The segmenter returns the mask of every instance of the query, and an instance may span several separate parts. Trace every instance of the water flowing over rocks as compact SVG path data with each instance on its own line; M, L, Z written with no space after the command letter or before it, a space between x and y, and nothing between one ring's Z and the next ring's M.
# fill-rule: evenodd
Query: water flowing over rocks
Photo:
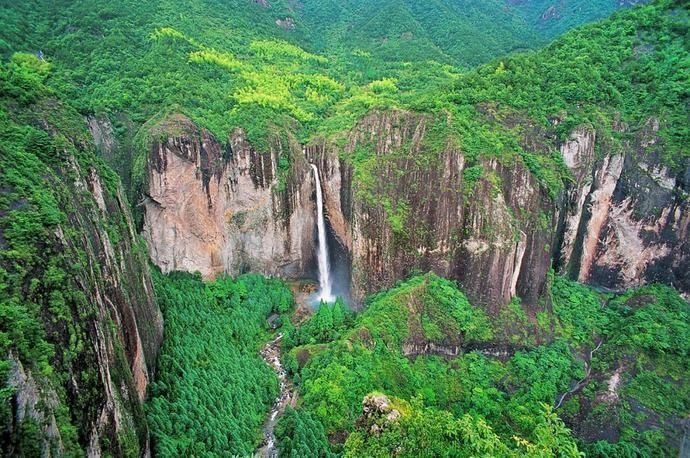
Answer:
M479 180L470 198L464 193L463 171L467 163L461 151L451 143L440 150L436 161L419 163L413 157L422 151L429 126L440 121L427 116L398 111L373 113L362 120L349 134L344 151L346 157L364 145L372 148L383 164L373 172L373 198L351 188L353 170L340 157L339 148L326 144L314 144L306 153L320 165L326 183L340 183L341 189L328 189L325 199L328 216L339 240L348 247L352 258L352 294L359 301L368 293L392 286L396 281L416 271L433 271L443 276L457 279L474 302L497 311L517 293L528 303L534 303L543 291L551 255L543 246L553 238L552 230L536 230L538 222L531 216L546 206L542 191L527 169L519 163L504 165L495 160L482 160L481 167L501 177L502 187L497 193L491 180ZM405 208L406 214L404 230L392 226L390 214L383 202L386 197L392 208ZM395 154L404 147L409 148L410 154ZM331 214L343 215L332 219Z
M334 299L331 293L332 287L330 272L330 266L327 239L323 211L323 200L321 186L318 169L313 163L311 166L314 173L316 191L317 211L318 245L318 257L319 279L320 286L319 295L319 300L325 302L332 302Z
M288 379L287 374L280 361L280 342L283 336L282 334L278 334L273 340L267 343L260 353L262 357L276 372L278 376L280 387L279 395L276 399L273 406L269 412L268 417L262 429L264 437L261 447L257 452L255 456L270 458L274 458L278 456L278 450L276 444L275 428L280 417L288 405L295 407L297 400L297 395L294 389L292 382Z
M332 240L330 249L344 253L351 280L351 294L356 304L368 294L388 287L417 271L432 271L457 281L472 301L496 315L517 295L530 316L544 308L547 274L553 263L558 271L592 285L615 289L656 281L672 284L687 295L690 291L690 247L687 238L689 224L690 163L680 175L661 165L663 143L658 137L659 122L653 119L618 146L589 126L577 127L561 142L553 132L517 115L494 121L523 130L522 148L534 154L551 154L555 144L573 178L558 195L552 196L518 156L498 159L478 157L469 162L459 145L450 139L438 146L434 161L416 160L426 155L434 126L452 121L441 116L391 110L370 112L338 141L317 138L302 147L288 135L271 137L267 151L256 152L239 131L234 132L225 148L207 132L181 117L168 119L155 128L161 141L151 143L146 194L144 232L153 261L164 270L199 270L207 279L221 272L234 274L249 270L291 278L314 276L316 255L315 194L308 163L316 164L321 178L327 231ZM377 159L365 183L354 177L353 155L365 148ZM465 171L470 167L482 168L481 178L466 184ZM289 154L290 166L279 180L278 164L281 154ZM481 116L492 117L490 107L477 107ZM629 127L619 123L614 129L625 133Z
M299 146L293 143L285 144L278 137L271 139L269 151L257 152L249 144L241 131L234 132L225 148L207 130L199 129L185 117L177 116L166 119L154 129L166 139L152 144L148 161L148 180L144 205L145 216L143 230L152 260L165 272L177 270L198 271L207 279L221 273L237 274L248 271L294 278L304 277L315 257L314 229L315 225L315 207L312 199L313 181L309 179L310 169ZM290 155L290 171L282 176L278 163L281 155Z

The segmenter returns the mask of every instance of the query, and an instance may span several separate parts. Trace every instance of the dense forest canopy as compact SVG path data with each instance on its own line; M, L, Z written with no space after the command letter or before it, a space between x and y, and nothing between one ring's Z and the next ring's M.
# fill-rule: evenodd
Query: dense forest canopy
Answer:
M184 274L175 274L168 277L158 274L155 278L156 292L163 310L168 336L163 346L159 364L160 377L152 387L147 414L159 456L174 456L230 453L240 455L252 454L256 446L257 430L264 420L265 413L277 395L277 382L275 374L260 358L259 349L265 340L267 315L274 312L285 313L292 307L292 295L283 283L254 275L243 276L235 280L224 278L205 284L199 278Z
M428 451L428 456L474 456L488 453L497 456L579 456L579 450L590 456L670 456L669 445L682 433L674 427L690 406L689 367L687 361L690 327L687 303L668 287L646 287L613 298L555 276L551 290L555 315L554 321L532 325L517 306L493 321L472 305L454 284L433 275L411 278L391 290L371 297L364 312L350 325L344 327L333 319L332 334L324 340L324 318L320 310L307 323L314 338L289 350L287 363L302 394L301 408L284 416L281 429L287 456L304 456L306 450L319 451L319 457L342 451L347 456L419 456L420 451ZM620 425L625 433L615 445L605 441L581 443L564 427L561 418L582 423L579 433L587 435L586 428L606 428L606 423ZM611 382L603 373L630 364L636 373L616 393L624 399L624 408L611 410L603 394ZM535 337L555 328L555 340L529 343L525 335L508 335L509 346L498 347L496 332L503 332L518 323L521 331ZM389 410L362 416L362 399L371 394L389 397ZM642 424L652 418L667 425L660 430L646 429ZM348 436L344 445L328 448L328 438ZM578 381L592 379L585 390L578 391ZM401 414L399 421L389 421L391 409ZM447 359L459 348L475 348ZM492 357L512 346L503 358ZM592 354L583 363L580 354Z
M127 413L125 432L112 430L97 439L105 452L118 456L138 456L149 446L156 456L200 456L249 455L262 445L261 426L282 386L258 351L280 334L283 362L299 401L286 408L275 430L281 456L668 456L676 454L690 410L690 313L688 303L671 286L655 285L614 292L598 291L549 272L539 314L526 314L517 296L495 315L470 300L458 284L433 274L413 275L366 299L357 313L341 301L318 306L305 318L286 282L253 274L204 282L198 274L149 272L145 246L128 212L139 213L154 127L169 115L183 114L224 144L238 127L259 155L268 150L268 135L279 131L301 146L321 142L339 146L341 165L352 168L353 195L365 204L383 205L399 249L415 254L419 247L406 245L411 202L391 199L379 172L401 158L421 167L434 163L449 145L463 153L462 194L472 200L475 185L485 180L497 198L502 179L484 169L484 159L525 167L538 185L543 201L556 206L575 181L558 148L575 128L586 126L612 151L620 150L651 124L658 126L658 144L653 150L660 165L690 182L686 170L690 153L690 12L685 0L626 1L602 0L431 0L308 0L0 1L0 380L31 372L49 397L50 429L31 419L16 425L17 387L0 386L0 451L27 456L41 454L41 438L47 429L58 433L47 451L80 456L87 445L89 423L104 402L103 338L113 359L110 383L121 391L110 402ZM425 120L426 134L417 151L405 144L382 157L371 140L345 149L348 134L365 116L383 112L414 113ZM141 330L123 325L119 307L132 305L135 315L146 297L162 309L166 333L157 361L152 357L146 402L137 397L130 344L155 325L148 315ZM83 119L105 118L113 126L116 150L99 154ZM290 155L281 151L278 174L291 169ZM538 149L524 140L532 130L543 133ZM687 204L688 194L676 187L675 201ZM114 304L101 299L102 291L116 298ZM538 223L551 224L542 212Z

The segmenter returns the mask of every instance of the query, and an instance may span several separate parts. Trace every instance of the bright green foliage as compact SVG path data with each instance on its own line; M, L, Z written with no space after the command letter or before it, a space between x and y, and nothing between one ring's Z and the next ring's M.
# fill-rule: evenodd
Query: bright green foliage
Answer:
M608 16L624 3L616 0L599 1L585 0L565 0L555 3L549 0L534 0L525 2L520 2L514 11L529 24L531 24L538 30L539 34L548 37L554 37L563 33L569 29L583 23Z
M292 407L288 406L282 416L276 428L276 435L280 442L280 456L290 458L315 457L321 458L335 456L330 450L330 446L324 433L323 426L320 422L316 421L310 413L302 410L294 410Z
M147 405L147 415L154 442L154 450L158 456L224 456L228 453L242 455L252 454L260 438L258 430L278 392L277 377L259 356L260 347L269 338L266 329L266 318L271 312L285 313L292 307L292 294L281 281L268 279L255 275L242 276L235 280L224 278L204 284L198 276L176 273L169 276L157 274L155 280L156 291L163 309L166 327L166 336L159 360L158 379L151 387L151 398Z
M558 394L565 392L569 389L572 381L580 379L584 374L581 363L575 361L566 342L560 341L550 345L540 346L527 352L517 352L510 360L507 366L508 377L504 382L506 387L513 387L508 404L507 413L513 424L517 426L519 431L533 431L536 436L539 423L539 414L542 410L541 404L552 405Z
M453 98L457 104L504 103L515 109L526 111L533 119L542 120L561 114L566 115L559 126L560 133L566 134L577 124L591 123L608 136L616 136L611 131L612 122L619 113L625 121L643 125L649 116L656 116L662 121L662 133L667 143L664 148L665 160L679 166L687 155L688 134L687 117L688 77L690 70L688 42L682 30L687 30L688 11L676 8L673 1L661 0L650 5L617 15L613 18L569 32L539 52L508 57L493 65L486 65L459 78ZM497 65L502 71L496 71Z
M497 190L501 181L482 167L482 159L495 158L505 165L523 163L554 201L570 179L556 146L578 125L596 128L599 148L618 149L653 116L659 119L663 163L679 170L688 159L688 11L683 1L661 0L567 34L540 51L515 54L492 61L498 54L535 45L572 25L610 12L620 1L559 1L560 21L538 19L551 3L453 0L307 1L270 0L270 9L250 0L123 0L109 6L94 0L39 0L0 5L0 109L0 378L9 371L9 351L33 371L62 384L75 375L79 386L98 377L92 368L73 374L65 368L92 363L85 329L94 311L73 283L87 271L83 252L64 256L54 243L56 231L84 212L70 204L74 190L60 185L62 178L78 174L63 166L71 155L82 170L97 169L110 196L116 191L117 177L74 145L89 145L81 115L99 113L113 119L124 148L116 162L130 164L129 145L146 153L147 144L127 138L143 126L137 139L146 139L146 129L164 114L182 112L223 140L239 126L258 150L265 150L267 132L281 125L305 142L318 135L337 142L368 112L396 108L425 114L426 134L419 152L407 145L386 155L375 155L375 141L342 158L353 167L353 187L359 200L381 203L395 237L404 243L410 203L395 198L379 175L389 161L404 159L423 169L437 162L439 152L451 145L465 156L465 194L485 179ZM287 412L278 431L286 455L329 455L327 434L336 439L352 433L344 446L346 454L375 456L396 451L416 456L449 450L458 455L577 455L571 436L548 406L584 378L584 386L555 411L566 421L607 419L620 425L621 439L615 446L602 441L584 447L593 455L672 455L663 433L689 412L688 305L669 288L649 287L613 299L557 278L552 291L558 339L531 349L537 339L525 333L530 316L509 312L493 323L449 282L434 276L416 277L370 299L367 310L353 319L340 305L323 307L298 330L285 329L285 347L296 345L285 358L303 397L299 409ZM176 275L157 278L157 289L166 310L167 336L148 414L158 455L251 454L258 440L257 429L276 391L276 377L257 355L267 337L263 321L270 311L286 312L292 301L282 284L250 276L203 285L197 277ZM354 428L363 396L377 389L411 406L398 423L375 439ZM73 412L58 412L58 426L67 449L77 442L75 426L98 393L80 396ZM620 403L612 407L596 400L620 368ZM504 350L491 328L511 325L524 333L512 333L505 360L485 355ZM543 151L533 151L524 144L530 126L545 132ZM7 426L11 390L1 389L0 420ZM105 230L115 245L123 234L121 221L108 221ZM291 164L284 157L279 164L279 189L285 188ZM35 444L36 425L25 423L21 444ZM145 154L138 154L134 177L145 176ZM40 48L46 53L46 62L31 55ZM613 125L629 124L627 132L618 132ZM65 230L68 241L82 235ZM123 374L114 374L117 383L128 381ZM507 311L521 311L516 300ZM52 99L57 92L68 106ZM488 62L472 71L463 67Z
M595 346L594 340L603 333L604 328L608 322L608 316L603 309L604 305L598 294L589 287L570 281L563 277L555 277L552 287L554 313L558 316L561 327L560 332L570 341L577 345L584 345Z
M346 443L332 447L348 456L482 456L579 456L582 449L595 456L622 454L657 456L673 454L679 439L671 426L689 414L690 373L687 360L688 304L669 287L646 287L612 298L556 276L551 291L556 319L555 341L525 349L491 341L489 319L471 305L452 284L432 275L415 277L368 299L366 309L333 342L299 346L288 353L285 366L292 370L302 398L297 413L321 424L313 437L298 439L282 436L292 450L309 450L310 445L347 436ZM375 421L380 434L371 434L371 420L361 420L362 399L371 392L385 393L401 415L396 421ZM560 418L579 427L608 428L610 424L620 429L621 438L615 445L601 440L589 444L577 442ZM622 363L626 369L620 373L620 402L610 405L604 396L609 390L608 380ZM492 352L508 348L505 358L486 357L481 350L469 351L472 347ZM659 422L659 427L642 426L647 414ZM450 357L438 356L444 349L450 349ZM459 344L460 352L454 357L453 346ZM640 402L648 414L638 413ZM526 339L514 344L525 345Z
M345 457L389 457L394 450L396 456L407 457L436 457L440 456L459 457L563 457L576 458L582 456L565 425L547 405L542 405L535 418L537 425L536 439L532 442L514 435L512 443L505 443L482 418L465 414L458 419L448 412L423 407L419 399L413 399L410 406L404 410L399 420L384 426L381 434L370 434L367 430L371 425L366 425L350 434L345 445ZM405 401L395 400L396 405L405 405Z
M641 349L653 354L669 354L684 357L690 356L690 308L687 302L680 297L674 289L666 286L656 285L631 291L609 302L609 308L608 312L610 322L608 334L612 336L609 343L629 349Z
M297 348L291 352L291 357L302 361L304 352L316 353L300 373L304 388L304 401L330 433L352 424L359 414L361 399L370 391L375 389L410 399L419 390L424 390L429 396L442 402L452 396L440 382L446 380L449 387L455 374L437 366L436 358L413 364L401 354L403 343L432 342L450 347L462 340L474 342L488 338L490 333L486 316L468 303L466 298L449 282L433 275L413 278L390 291L374 297L370 300L366 312L359 317L348 332L322 352L317 348ZM425 372L438 371L438 384L427 386ZM412 314L407 307L415 307ZM287 367L297 367L292 362ZM444 336L452 336L446 341Z
M583 346L585 354L592 351L592 375L585 389L562 408L564 418L602 428L616 425L623 432L617 444L599 441L587 446L586 451L593 456L666 456L678 453L669 443L677 445L680 438L673 424L690 414L690 347L690 305L671 288L658 285L631 290L619 296L608 297L597 293L590 288L556 277L552 290L555 312L559 319L563 336L569 339L574 347ZM618 402L602 401L596 396L604 393L610 399L611 383L615 379ZM650 427L648 422L653 419L656 425ZM590 409L580 410L592 402Z
M399 346L408 339L421 339L443 343L448 336L472 342L488 340L492 335L488 319L481 310L471 305L466 297L453 283L432 274L415 277L401 283L391 291L378 293L367 300L367 313L358 318L357 327L367 329L371 335L381 339L385 343ZM438 330L430 335L428 331L432 326Z
M541 23L533 14L548 7L544 1L506 6L504 1L441 0L436 2L401 0L336 2L331 0L311 1L297 7L287 0L272 0L269 8L245 0L179 2L174 0L143 2L121 0L119 7L105 7L94 0L21 2L2 10L7 23L0 36L8 50L33 51L41 47L58 72L48 83L66 94L82 112L110 113L113 119L131 118L138 127L156 115L176 108L223 140L235 127L243 127L256 148L265 150L267 128L274 124L295 130L304 142L315 135L332 136L352 127L367 111L394 107L437 114L452 121L449 131L467 156L519 157L554 197L566 177L557 156L524 151L519 145L520 134L485 121L475 110L477 102L501 103L501 110L514 109L533 117L526 122L548 126L547 118L565 114L561 129L588 122L609 133L616 112L623 112L626 121L637 124L651 115L662 116L662 131L672 145L666 159L671 163L687 138L682 116L687 50L681 35L684 14L667 15L667 1L659 0L659 7L649 7L567 38L538 53L511 57L460 75L463 66L480 63L510 51L544 44ZM604 15L620 5L612 0L589 0L574 7L570 2L559 6L558 30ZM293 19L295 29L276 27L276 20ZM633 55L634 45L646 50ZM390 222L397 225L400 214Z
M539 17L553 2L544 1L512 2L508 4L501 0L486 0L479 2L468 0L443 0L428 2L409 0L381 0L374 2L363 0L322 0L305 2L301 17L307 30L312 31L311 40L318 49L335 51L341 53L351 52L372 57L378 61L391 61L406 60L416 62L430 59L469 66L485 62L494 56L543 44L555 35L583 22L603 17L621 5L616 0L596 0L560 2L558 8L561 18L543 22Z
M288 350L295 346L307 344L312 344L328 342L337 339L343 332L351 327L353 317L347 306L340 297L333 304L321 303L312 317L298 328L291 328L285 332L283 340L283 351Z
M564 342L517 353L506 363L472 352L449 359L434 355L446 349L451 356L461 344L466 347L487 345L491 336L489 320L480 310L470 305L465 296L450 282L430 274L412 278L389 291L371 297L364 312L357 317L350 330L329 345L297 347L290 352L286 366L295 370L302 397L301 408L322 424L326 434L339 436L345 431L352 432L344 445L347 456L385 456L401 446L402 456L440 456L445 449L448 456L471 456L477 453L511 456L529 454L547 456L557 449L571 450L567 456L577 456L577 449L569 433L555 415L544 410L544 404L550 405L558 393L568 389L570 381L582 375L580 364L574 360ZM372 437L364 426L353 431L355 421L361 414L361 400L371 391L379 391L401 399L403 415L398 423L384 427L382 435ZM411 412L404 400L413 400ZM521 437L517 443L512 436Z

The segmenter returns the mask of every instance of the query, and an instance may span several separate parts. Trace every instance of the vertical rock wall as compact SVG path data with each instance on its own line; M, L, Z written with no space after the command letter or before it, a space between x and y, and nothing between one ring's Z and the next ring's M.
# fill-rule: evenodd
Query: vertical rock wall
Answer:
M676 176L658 164L663 147L656 135L658 124L653 120L631 140L617 147L586 125L574 130L566 141L558 143L553 131L540 128L517 113L495 120L490 107L477 107L480 114L504 127L522 131L522 149L534 154L549 154L558 147L572 179L554 200L517 155L499 159L481 158L469 162L453 138L433 138L438 126L451 121L442 117L393 110L372 113L360 121L339 143L317 139L305 147L274 138L268 152L256 153L239 132L234 134L226 151L212 136L181 117L165 120L158 128L162 132L179 132L153 144L150 156L144 232L152 259L164 270L199 270L207 278L223 271L234 274L248 270L289 277L308 276L315 252L313 182L307 163L316 162L322 176L325 212L337 251L346 255L337 259L351 266L352 297L357 301L416 272L429 271L457 280L471 299L496 314L514 297L520 297L527 312L533 316L547 304L539 301L546 291L547 274L552 265L580 281L610 288L622 288L652 281L668 282L688 293L688 187L690 172ZM291 166L279 177L277 164L287 153ZM468 167L482 172L467 182Z
M521 295L526 304L534 304L543 291L551 253L546 247L554 236L551 229L539 230L540 220L533 215L546 210L549 220L553 218L553 209L528 171L521 163L502 164L494 160L482 160L483 177L469 188L464 183L465 156L450 141L439 149L435 159L429 162L418 160L427 147L428 130L433 123L448 121L397 111L373 113L363 119L349 135L344 149L318 142L307 149L307 155L318 163L324 175L326 213L337 237L350 252L352 259L352 287L354 299L360 300L367 294L391 286L397 281L417 271L433 271L443 276L458 280L473 301L497 312L516 295ZM356 186L352 184L353 166L346 160L364 148L374 153L376 166Z
M20 270L36 286L23 292L27 310L39 306L44 329L36 332L53 347L49 372L26 359L26 350L9 354L10 369L7 383L12 392L10 400L11 422L2 428L2 453L11 456L22 452L27 440L40 443L30 444L45 456L80 453L85 450L87 456L147 454L149 449L149 438L143 408L147 387L153 373L163 333L163 320L156 301L145 252L138 243L128 204L119 183L95 158L87 145L75 142L72 149L59 152L51 163L46 163L44 176L61 211L58 223L48 229L48 238L34 241L40 248L38 258L33 261L31 270ZM47 272L60 279L59 284L37 283ZM66 446L63 433L73 427L77 438L70 438ZM26 435L35 426L39 435L28 440ZM27 204L25 199L11 204L15 209ZM15 266L2 265L6 271L17 271Z
M690 292L690 245L687 237L690 224L690 162L679 172L674 172L662 165L663 141L658 137L659 121L651 118L644 127L624 141L622 147L614 149L602 144L602 157L596 157L594 146L595 135L590 129L577 129L561 147L561 151L576 180L567 193L567 213L560 255L561 270L582 282L613 289L622 289L652 282L669 283L686 295Z
M172 116L153 128L154 135L163 140L152 142L148 162L148 178L143 206L145 211L143 231L152 260L165 272L177 270L198 271L207 279L221 273L237 274L248 271L294 278L306 275L314 258L314 223L313 182L300 145L276 137L271 138L268 151L258 152L249 145L241 131L235 131L225 147L209 133L182 116ZM280 156L289 157L290 169L280 170Z

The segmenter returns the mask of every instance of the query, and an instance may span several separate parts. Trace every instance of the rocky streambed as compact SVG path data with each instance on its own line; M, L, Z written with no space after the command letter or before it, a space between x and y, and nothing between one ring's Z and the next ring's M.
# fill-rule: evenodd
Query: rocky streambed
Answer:
M261 457L278 457L278 452L275 434L275 427L279 418L282 414L288 405L294 406L297 399L296 393L292 382L288 379L286 370L283 367L280 360L280 343L283 337L283 333L279 333L274 339L267 343L261 351L261 356L276 372L278 376L280 384L280 390L279 395L274 402L262 429L264 438L261 446L255 455Z

